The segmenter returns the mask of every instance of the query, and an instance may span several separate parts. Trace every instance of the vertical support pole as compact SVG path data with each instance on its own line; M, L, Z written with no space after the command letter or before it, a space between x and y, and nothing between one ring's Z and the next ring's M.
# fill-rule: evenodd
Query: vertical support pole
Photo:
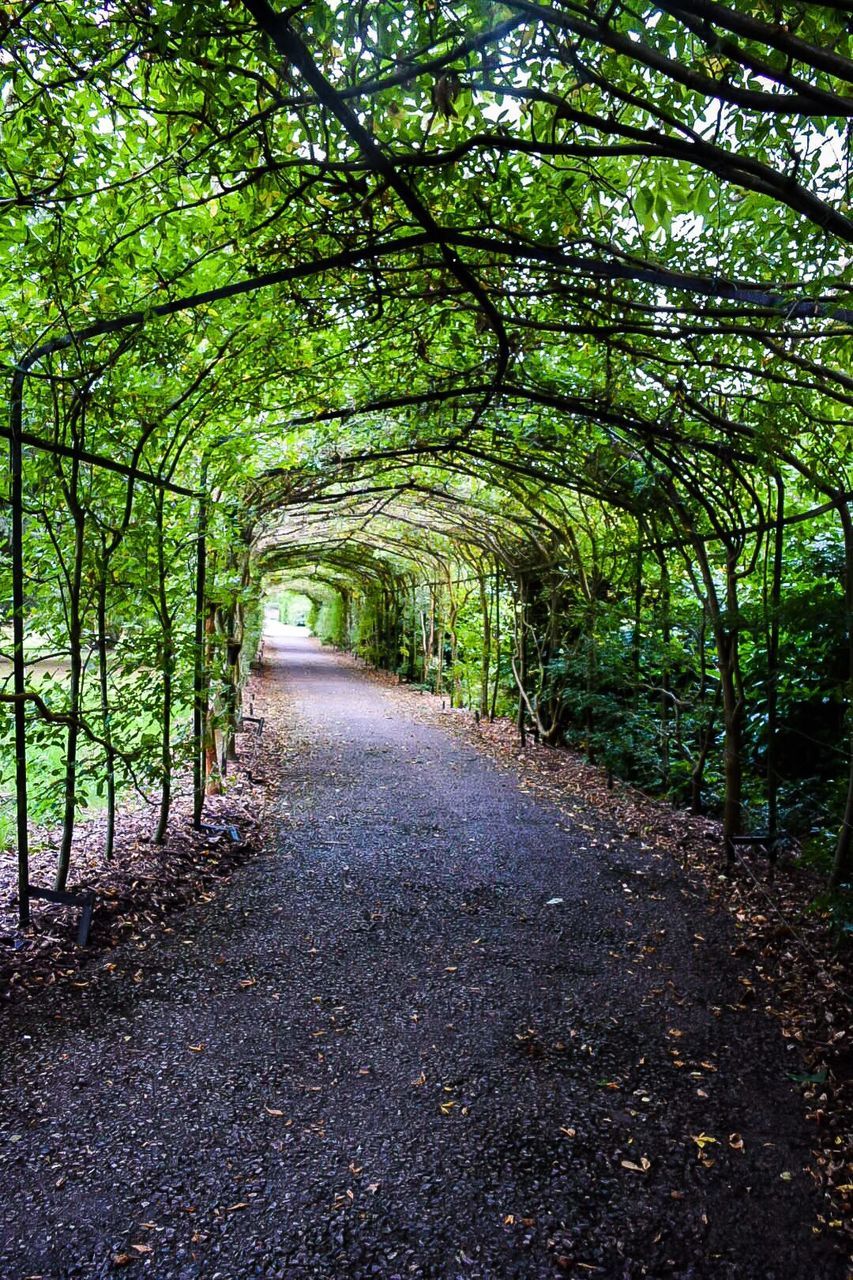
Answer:
M11 550L13 586L13 689L15 697L16 809L18 871L19 923L23 930L29 926L29 874L26 707L25 699L24 614L23 487L22 425L23 419L23 400L26 368L16 368L12 379L10 403L10 472Z
M207 493L207 457L202 466L198 515L197 538L197 553L195 583L195 645L193 723L193 772L194 786L193 827L200 830L205 794L205 746L204 737L207 708L207 682L205 666L206 639L204 626L205 616L208 504Z

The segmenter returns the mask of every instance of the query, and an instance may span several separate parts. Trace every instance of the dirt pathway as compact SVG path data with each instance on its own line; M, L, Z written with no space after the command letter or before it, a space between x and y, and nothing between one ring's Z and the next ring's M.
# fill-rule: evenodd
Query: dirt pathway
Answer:
M268 642L267 700L286 699L298 749L284 765L279 852L240 869L213 901L173 918L171 931L118 949L90 989L6 1012L0 1025L3 1068L0 1090L0 1275L5 1280L148 1276L163 1280L469 1278L680 1277L684 1280L837 1280L845 1268L813 1228L819 1206L807 1174L808 1136L788 1075L802 1068L752 994L728 929L663 860L612 832L606 854L587 852L589 818L571 823L446 730L403 712L406 702L306 639Z

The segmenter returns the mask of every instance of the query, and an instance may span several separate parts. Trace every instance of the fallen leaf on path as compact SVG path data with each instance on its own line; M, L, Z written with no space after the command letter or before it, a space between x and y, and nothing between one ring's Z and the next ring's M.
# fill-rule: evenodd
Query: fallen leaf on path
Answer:
M799 1084L822 1084L826 1083L828 1071L824 1069L814 1073L787 1073L789 1079Z

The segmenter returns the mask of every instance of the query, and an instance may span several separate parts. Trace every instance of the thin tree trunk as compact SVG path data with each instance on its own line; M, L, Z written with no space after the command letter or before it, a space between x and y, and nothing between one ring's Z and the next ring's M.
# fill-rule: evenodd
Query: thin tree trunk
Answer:
M849 882L853 876L853 516L845 494L838 497L836 504L843 530L845 551L845 566L844 575L846 624L848 647L848 680L847 703L849 765L848 789L844 813L835 849L833 864L829 879L829 890L837 890L841 885Z
M153 842L158 846L164 843L167 831L170 813L172 784L171 765L172 665L171 629L167 628L163 638L162 697L162 714L163 720L161 746L161 767L162 773L160 805L158 823Z
M243 621L242 616L242 607L238 601L233 610L232 624L234 640L229 643L229 652L227 695L226 760L230 762L236 761L237 757L236 744L237 732L242 722L242 705L240 675L240 656L242 649Z
M204 733L205 775L205 795L219 795L222 789L214 719L210 698L210 686L208 680ZM205 666L208 673L211 669L216 629L215 608L207 606L205 621Z
M637 537L634 591L634 614L631 646L633 687L632 692L632 701L635 711L639 705L639 693L641 677L642 637L642 603L644 591L644 565L642 539L642 526L637 522Z
M593 697L597 687L597 601L594 593L590 596L588 613L589 627L587 639L587 660L585 666L586 704L584 717L586 740L586 755L589 763L596 763L596 754L594 742L595 720ZM597 572L593 579L597 584Z
M724 768L725 790L723 810L723 835L727 859L730 851L730 839L742 831L742 745L744 705L739 662L738 630L739 626L736 566L736 552L732 546L727 546L725 571L726 591L726 609L724 617L705 542L698 538L691 542L704 587L704 603L714 636L720 682L720 696L723 712L724 738ZM688 570L694 578L694 570L688 560ZM697 593L702 597L697 584Z
M453 586L448 581L448 612L447 627L450 638L449 683L450 706L453 708L459 705L459 695L457 665L458 655L458 646L457 623L459 607L458 601L454 596Z
M205 459L201 472L197 532L195 599L193 710L193 826L197 831L201 825L205 794L205 753L204 734L207 715L208 691L208 679L206 658L205 615L207 544L207 460Z
M116 783L115 770L116 754L113 742L108 679L108 652L106 626L107 577L107 557L105 547L97 587L97 637L101 723L105 756L106 780L106 825L104 855L107 861L112 860L114 849L116 811Z
M161 628L161 667L162 695L161 714L162 718L161 737L161 791L159 815L154 841L157 846L165 842L170 813L172 792L171 726L172 715L174 650L173 621L170 613L167 592L163 515L163 498L161 493L156 499L157 525L157 560L158 582L157 611Z
M741 684L739 660L738 603L734 553L729 551L726 564L727 622L718 617L714 622L717 635L723 711L725 729L724 758L725 791L723 817L723 834L726 841L742 831L743 745L744 702Z
M76 813L78 758L82 684L82 634L81 601L85 522L83 514L75 502L73 513L75 529L73 559L68 596L68 628L70 655L69 684L69 722L66 743L63 826L54 886L57 891L65 891L69 874ZM71 491L76 499L77 476L77 464L75 460Z
M777 497L775 527L773 535L773 560L771 584L768 603L767 661L767 676L766 689L767 711L766 778L768 813L768 831L771 839L777 836L779 828L778 801L779 786L778 761L778 722L780 609L783 565L785 492L782 477L776 476Z
M663 553L660 558L661 578L660 588L661 592L661 634L663 649L663 662L661 672L660 725L660 764L662 785L667 788L670 778L670 696L669 648L671 637L671 588L668 564Z
M721 700L721 686L718 686L707 723L701 736L698 755L691 773L691 812L696 815L700 815L705 811L702 802L702 788L704 784L704 771L714 738L717 714Z
M482 574L478 574L478 581L482 628L481 668L479 710L480 716L485 718L488 712L489 686L489 680L491 656L491 617L487 591L486 580Z
M500 675L501 645L500 585L499 571L496 567L494 582L495 636L495 674L489 711L489 721L494 723L496 712L496 706L499 689Z
M526 746L526 734L525 715L526 707L525 690L527 671L526 608L526 595L525 584L520 582L516 610L516 644L517 660L515 673L519 689L516 723L522 747Z
M434 598L435 604L435 621L434 628L436 640L436 678L435 691L437 696L441 696L443 675L444 651L444 623L442 617L442 597L437 592Z
M421 652L422 658L421 681L422 685L426 686L428 682L429 658L431 650L431 643L426 624L426 610L420 609L419 614L421 633Z
M23 459L21 443L25 370L23 366L14 370L11 382L10 403L10 507L11 511L10 546L12 566L12 609L13 677L15 740L15 779L19 926L23 929L29 927L29 845L28 822L26 689L26 668L24 651L25 629L25 594L23 538Z

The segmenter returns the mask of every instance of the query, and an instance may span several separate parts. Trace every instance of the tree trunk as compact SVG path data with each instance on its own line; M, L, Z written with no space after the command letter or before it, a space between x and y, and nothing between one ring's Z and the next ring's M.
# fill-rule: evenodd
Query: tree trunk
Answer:
M520 582L516 606L516 631L515 640L517 656L516 668L514 668L519 689L516 723L522 747L526 746L526 732L525 719L526 703L525 699L527 668L526 611L526 595L525 584Z
M68 632L70 655L68 714L70 718L66 742L63 825L54 888L60 892L65 890L70 869L71 851L75 826L79 735L79 720L81 712L82 675L82 633L81 602L85 520L82 512L75 502L73 513L75 529L73 559L68 595ZM73 466L74 475L70 492L76 495L77 477L77 462Z
M205 795L221 795L222 786L216 740L215 720L210 695L210 684L208 679L207 689L204 730L205 779ZM216 632L215 608L208 604L205 619L205 668L210 673L214 650L214 643Z
M159 816L154 841L156 845L164 844L170 814L172 790L171 730L173 691L174 643L173 622L169 607L167 591L167 572L164 539L163 506L163 494L158 494L155 500L157 519L157 556L158 588L156 609L161 628L161 671L162 691L161 714L162 718L161 735L161 790Z
M162 683L162 713L161 766L162 776L160 805L158 823L153 842L159 846L164 843L167 831L170 813L172 785L171 744L172 684L173 645L171 631L171 627L167 627L163 636Z
M595 719L593 699L597 686L597 603L594 592L589 599L588 616L587 657L585 668L586 704L584 714L587 759L591 765L596 762L596 753L594 741ZM597 583L597 573L593 579Z
M482 718L486 717L488 713L490 664L491 660L491 616L487 591L487 581L483 574L478 574L478 582L482 629L481 665L480 680L479 713Z
M723 834L726 841L742 831L742 792L743 784L742 765L744 705L739 659L739 631L737 586L734 553L730 551L726 563L726 622L720 616L715 620L721 681L723 714L725 731L724 752L725 791L723 817Z
M708 756L714 739L717 713L721 702L721 686L718 686L710 715L700 739L699 746L699 753L694 764L691 774L691 812L696 815L701 815L704 811L702 800L702 788L704 784L704 771Z
M108 679L108 653L106 627L107 577L107 556L104 548L97 586L97 637L101 723L105 755L106 779L106 825L104 855L107 861L112 860L114 848L116 809L115 749L113 744Z
M489 721L494 723L496 712L496 706L499 689L501 657L501 626L500 603L500 577L497 567L495 571L494 588L495 630L495 675L492 689L491 702L489 710Z
M429 656L431 652L431 642L430 635L427 630L426 621L426 610L420 609L419 614L421 633L421 651L422 659L421 682L425 687L428 683L429 661Z
M837 841L829 881L829 889L835 891L843 884L848 883L853 875L853 517L847 495L839 494L836 503L843 530L845 553L845 605L848 648L848 680L847 703L849 767L848 788L845 809Z
M25 632L25 594L23 538L23 459L21 442L25 377L25 365L14 370L11 382L10 401L10 505L11 513L10 544L12 567L12 609L13 677L15 740L15 781L19 925L23 930L29 926L29 850L27 772L26 675L24 648Z
M660 583L661 636L663 649L663 661L660 675L661 685L660 710L660 759L661 781L664 788L669 785L670 777L670 688L669 647L671 639L671 585L668 565L664 553L660 557L661 578Z
M450 702L451 709L459 705L459 694L457 666L458 654L458 646L457 623L459 607L458 601L454 596L453 586L448 584L449 597L447 626L450 639L449 675L448 679Z
M642 527L638 521L637 528L637 541L635 567L634 598L634 611L631 650L631 660L633 685L632 694L632 701L635 711L639 705L639 692L641 677L642 635L642 604L644 589Z
M775 524L772 543L773 551L772 577L767 607L768 611L766 673L767 726L766 765L766 777L768 816L768 832L771 839L777 836L779 828L778 803L779 779L777 763L778 755L779 638L784 539L784 505L785 493L782 478L776 476L777 498Z
M206 658L205 615L207 544L207 462L206 458L201 471L197 531L195 600L193 705L193 826L197 831L201 825L205 793L205 728L208 706L208 676Z
M727 544L725 569L726 599L725 615L722 609L706 544L698 537L692 543L695 560L698 564L704 588L704 603L714 636L720 682L720 698L723 711L724 737L724 768L725 792L723 810L723 835L728 859L731 838L742 831L742 743L744 716L744 704L739 659L739 612L737 588L737 553L733 545ZM694 579L694 569L688 560L688 570ZM697 594L702 595L696 582Z
M434 630L436 645L436 667L435 692L437 696L441 696L443 676L444 652L444 625L442 617L442 597L437 594L434 598L435 619Z

